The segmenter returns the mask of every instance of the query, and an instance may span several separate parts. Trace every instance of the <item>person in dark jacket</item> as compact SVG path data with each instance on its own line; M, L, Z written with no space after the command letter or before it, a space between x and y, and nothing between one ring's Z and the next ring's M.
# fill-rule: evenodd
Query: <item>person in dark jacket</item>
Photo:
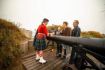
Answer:
M72 28L68 27L68 22L63 22L63 25L64 29L62 31L61 35L64 36L70 36L71 34L71 29ZM67 55L66 50L68 46L64 44L62 44L62 45L64 51L63 58L66 58L66 53Z
M80 37L81 31L81 30L78 25L79 25L79 21L78 20L74 20L73 24L74 28L72 31L72 32L71 36L76 37ZM75 62L77 54L75 51L76 50L73 46L71 53L70 64L75 64Z
M78 37L80 37L81 30L78 25L79 23L79 21L78 20L74 20L73 24L74 28L72 31L72 32L71 36Z

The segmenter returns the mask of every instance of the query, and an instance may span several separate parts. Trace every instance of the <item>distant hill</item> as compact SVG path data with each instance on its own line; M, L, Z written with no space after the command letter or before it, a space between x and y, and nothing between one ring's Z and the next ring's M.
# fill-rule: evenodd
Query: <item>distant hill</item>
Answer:
M21 51L19 47L20 42L26 39L27 39L23 33L22 35L22 33L16 25L11 22L7 21L3 19L0 19L0 69L3 70L14 70L12 68L16 66L20 66L18 65L22 66L20 62L20 57Z
M93 31L87 31L85 32L81 32L81 37L90 38L105 38L105 35L100 33L101 32Z

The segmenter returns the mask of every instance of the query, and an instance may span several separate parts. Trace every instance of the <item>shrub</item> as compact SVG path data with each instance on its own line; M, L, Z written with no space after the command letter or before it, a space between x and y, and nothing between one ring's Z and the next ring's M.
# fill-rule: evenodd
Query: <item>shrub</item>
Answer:
M87 32L83 32L81 33L81 37L90 38L104 38L103 34L98 33L100 32L93 31L89 31Z
M11 70L12 68L13 67L18 64L16 63L18 62L19 64L20 56L21 53L19 45L21 41L26 39L26 38L21 32L17 26L11 22L1 19L0 20L0 69L4 70L8 70L6 69Z

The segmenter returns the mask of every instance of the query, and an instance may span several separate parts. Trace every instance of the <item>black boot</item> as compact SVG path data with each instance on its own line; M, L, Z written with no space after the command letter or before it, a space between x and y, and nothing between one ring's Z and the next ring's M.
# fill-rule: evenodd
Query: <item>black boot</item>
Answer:
M57 52L56 56L59 57L61 57L62 51L62 47L58 42L57 47Z

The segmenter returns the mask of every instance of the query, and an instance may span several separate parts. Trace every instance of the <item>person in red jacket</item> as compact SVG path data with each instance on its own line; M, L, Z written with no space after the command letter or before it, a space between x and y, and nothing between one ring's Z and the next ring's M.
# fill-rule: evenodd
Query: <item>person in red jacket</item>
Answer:
M45 18L44 18L41 24L41 26L40 24L37 30L36 36L35 45L34 44L36 51L36 60L39 60L40 63L46 63L46 61L43 57L43 50L46 49L46 41L45 41L47 34L48 36L48 31L46 25L48 24L49 20Z

